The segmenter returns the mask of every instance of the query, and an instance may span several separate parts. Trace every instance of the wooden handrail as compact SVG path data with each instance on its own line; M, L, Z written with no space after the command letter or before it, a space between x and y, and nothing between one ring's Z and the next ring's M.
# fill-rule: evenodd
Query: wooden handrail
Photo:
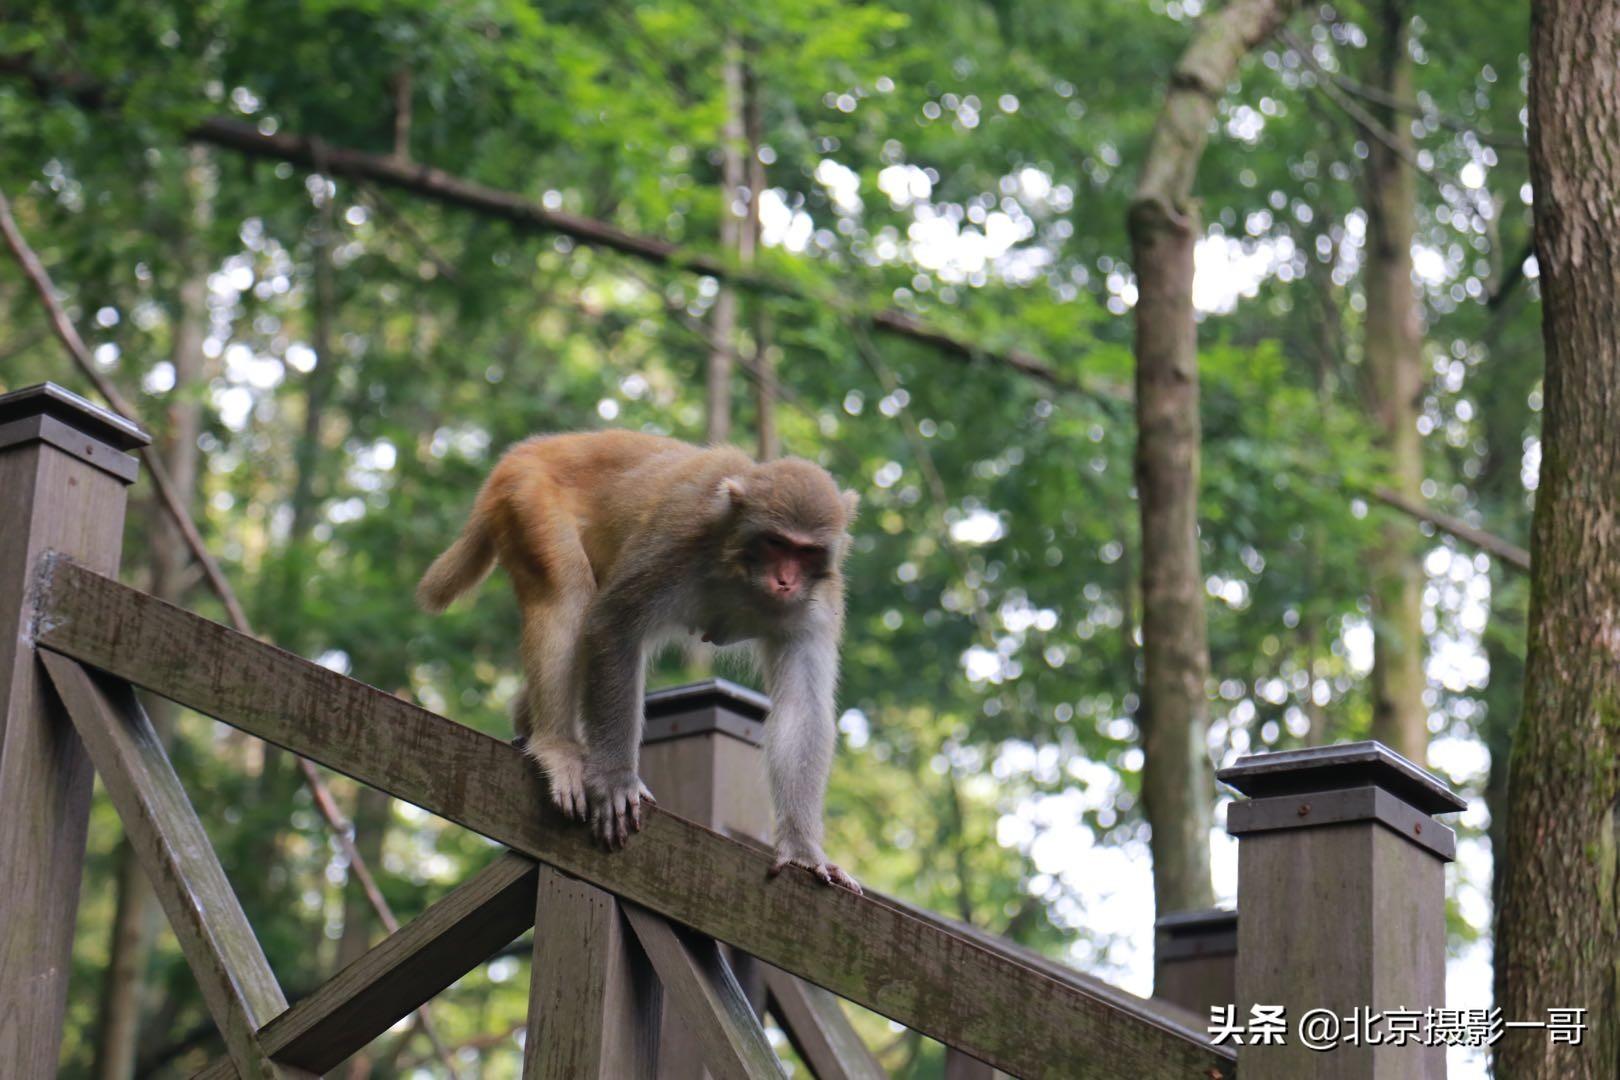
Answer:
M1180 1029L1195 1037L1204 1027L1206 1017L1166 999L1136 995L1098 977L1064 964L1007 937L886 894L867 891L892 907L952 934L963 937L1004 958L1128 1010L1150 1013L1169 1026ZM726 835L757 850L768 851L768 846L748 836L727 829Z
M769 856L661 810L650 814L645 830L625 851L609 854L594 849L587 832L553 814L537 773L521 753L502 742L59 558L41 568L36 644L125 679L387 792L719 940L1016 1075L1078 1077L1230 1077L1233 1055L1156 1014L1055 979L874 897L824 887L803 873L768 879Z

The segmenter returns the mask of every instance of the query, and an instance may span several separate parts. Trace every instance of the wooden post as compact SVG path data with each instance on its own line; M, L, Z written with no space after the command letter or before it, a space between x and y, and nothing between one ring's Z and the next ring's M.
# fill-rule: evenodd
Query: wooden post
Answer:
M1236 911L1217 908L1171 914L1157 920L1154 959L1154 996L1207 1016L1210 1006L1235 1003L1238 919Z
M46 552L57 551L103 573L117 573L127 492L138 471L130 452L150 441L135 425L51 383L0 396L0 631L6 644L0 659L0 863L8 878L0 897L0 1062L16 1076L51 1076L56 1074L92 785L92 771L84 747L46 685L33 648L36 573Z
M946 1047L944 1074L945 1080L1003 1080L1009 1075L953 1047Z
M772 824L768 782L763 759L764 722L771 705L766 696L720 678L650 693L647 698L640 773L661 806L717 831L742 833L769 842Z
M772 806L762 744L771 701L763 695L720 678L651 693L646 702L640 773L662 807L720 832L768 842L772 831ZM884 1074L854 1030L835 996L727 946L720 949L753 1012L763 1020L768 1005L795 1049L816 1076L828 1080L867 1080ZM703 1064L714 1059L712 1049L705 1051L699 1027L673 1009L666 993L658 1062L659 1080L698 1080L715 1074Z
M1306 1075L1329 1080L1444 1080L1445 1048L1424 1045L1424 1010L1444 1005L1445 916L1444 865L1455 858L1455 834L1431 815L1461 811L1467 805L1441 781L1377 742L1360 743L1248 756L1218 773L1218 778L1251 798L1229 805L1227 830L1240 840L1236 1009L1233 1021L1248 1028L1238 1051L1238 1073L1246 1080L1285 1080ZM1256 1040L1256 1007L1282 1006L1286 1020L1279 1044ZM1332 1049L1313 1050L1306 1037Z
M763 753L764 721L771 704L766 696L720 678L648 694L639 771L661 807L717 831L744 834L768 843L771 833L771 805ZM704 1078L706 1072L695 1032L666 1002L660 1041L658 1076L663 1080ZM763 1015L766 995L763 975L752 958L727 948L724 953L756 1014Z
M653 1080L660 990L641 947L634 942L615 896L543 864L539 871L530 1001L523 1071L524 1080Z

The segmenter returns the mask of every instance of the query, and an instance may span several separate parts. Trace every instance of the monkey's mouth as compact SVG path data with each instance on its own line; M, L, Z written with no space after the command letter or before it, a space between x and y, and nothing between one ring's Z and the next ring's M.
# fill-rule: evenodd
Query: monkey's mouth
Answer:
M773 584L767 584L761 590L765 603L770 607L777 608L797 606L808 594L808 590L797 586L784 590Z

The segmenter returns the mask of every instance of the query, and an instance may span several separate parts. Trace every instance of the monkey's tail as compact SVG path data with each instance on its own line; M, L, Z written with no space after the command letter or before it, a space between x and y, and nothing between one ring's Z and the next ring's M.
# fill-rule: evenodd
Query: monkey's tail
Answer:
M433 613L441 612L455 599L481 582L492 569L496 555L494 539L483 517L476 509L457 540L431 564L417 587L416 600L422 608Z

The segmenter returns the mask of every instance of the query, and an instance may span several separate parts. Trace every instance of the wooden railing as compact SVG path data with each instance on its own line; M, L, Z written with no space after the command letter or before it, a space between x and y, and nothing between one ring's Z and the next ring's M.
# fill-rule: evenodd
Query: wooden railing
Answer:
M548 867L545 892L579 891L572 877L614 897L630 914L630 926L674 1000L714 1027L713 1051L731 1054L742 1075L759 1075L760 1054L776 1059L723 980L674 978L689 969L714 971L712 948L671 934L666 919L732 946L1017 1076L1196 1076L1231 1065L1198 1031L1171 1023L1160 1012L1061 981L882 898L827 888L800 874L768 879L769 854L663 811L652 812L642 834L622 853L597 851L585 831L553 813L532 763L510 745L58 558L41 567L37 646L97 769L107 786L128 829L151 832L142 860L173 884L170 919L202 930L186 951L196 971L229 971L231 983L263 991L209 999L222 1030L287 1032L260 1052L317 1072L329 1068L421 1003L397 998L370 1029L344 1024L350 1040L316 1056L295 1032L320 1032L319 1007L343 1008L351 999L323 990L303 1006L304 1018L289 1015L237 909L191 811L125 681L171 699L496 840ZM442 950L447 967L423 963L421 947L400 952L422 968L411 980L431 993L483 959L460 947ZM504 859L488 872L504 889L479 879L469 886L507 903L515 872ZM582 996L574 985L559 996L558 1005L576 1006ZM714 999L686 1000L701 989L714 988ZM482 920L482 907L472 907L462 919ZM232 1050L239 1073L245 1050ZM78 665L105 673L99 682Z
M28 1077L54 1071L93 763L175 931L228 1053L202 1076L293 1077L325 1072L534 925L525 1076L617 1078L654 1075L663 1011L679 1018L679 1039L714 1077L781 1075L756 1009L766 1002L818 1077L881 1076L832 996L848 999L1017 1077L1222 1079L1234 1076L1234 1050L1211 1044L1196 1013L1130 995L984 933L878 895L859 896L794 873L768 878L769 851L658 808L626 851L605 854L552 810L533 764L510 745L124 585L114 579L131 433L85 403L29 392L0 398L0 515L23 524L0 531L0 629L16 628L14 652L0 654L6 725L0 732L0 869L18 883L0 896L0 1058ZM439 902L290 1008L132 686L168 698L490 838L508 849ZM1331 1004L1343 997L1336 979L1371 1003L1407 987L1432 1005L1443 937L1439 870L1451 833L1428 816L1456 798L1411 766L1354 746L1332 757L1244 764L1230 779L1259 798L1234 807L1232 831L1245 836L1240 902L1269 924L1239 924L1238 999ZM1302 887L1384 900L1382 944L1288 907ZM1283 1076L1298 1066L1244 1050L1245 1076ZM1291 965L1265 938L1279 932L1308 964ZM753 1005L718 942L750 973ZM1390 902L1398 888L1422 901L1411 913ZM1437 1076L1430 1054L1416 1075Z

